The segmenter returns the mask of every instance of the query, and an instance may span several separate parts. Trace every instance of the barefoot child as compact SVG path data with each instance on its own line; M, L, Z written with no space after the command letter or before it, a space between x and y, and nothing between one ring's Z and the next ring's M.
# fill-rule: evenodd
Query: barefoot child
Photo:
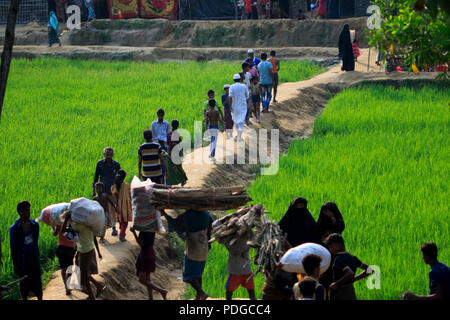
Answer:
M183 187L185 185L188 179L184 170L181 163L182 151L178 155L174 154L174 158L172 160L172 152L175 146L182 142L182 138L178 131L179 124L178 120L174 119L171 124L172 126L172 131L169 132L167 138L169 155L166 160L167 160L166 166L168 170L168 176L166 180L166 185L176 185L180 183ZM175 159L180 161L180 163L174 163ZM175 157L178 156L179 160Z
M301 293L301 298L295 300L315 300L314 298L315 286L316 284L314 280L310 279L304 279L300 282L298 286L299 290L300 295Z
M294 294L294 300L304 300L305 297L302 292L301 287L301 283L306 280L311 280L314 284L314 288L312 296L307 298L311 298L311 300L325 300L325 290L323 286L319 283L320 271L320 265L322 258L316 255L312 254L308 254L303 258L302 262L306 275L301 282L296 283L293 288Z
M333 277L333 281L329 287L331 300L357 300L354 288L353 283L368 276L370 274L368 265L363 263L356 257L347 252L345 246L343 237L337 233L333 233L326 239L326 243L330 252L334 258L331 266ZM365 271L356 276L355 275L357 267Z
M355 61L357 61L357 59L360 55L359 45L357 40L356 37L355 38L352 44L352 47Z
M102 207L103 207L105 215L105 226L103 231L100 236L100 243L104 245L104 238L106 231L106 230L110 224L109 217L109 210L110 206L113 206L117 212L117 208L112 200L112 196L104 192L104 184L101 182L96 182L95 185L95 192L97 195L93 197L93 200L99 202Z
M251 82L250 88L252 103L252 111L256 118L256 122L260 123L260 112L261 92L261 86L259 82L257 77L252 77Z
M133 234L135 238L141 249L138 257L136 263L136 268L137 274L140 283L147 287L148 292L149 296L149 300L153 300L153 290L155 290L161 294L164 300L168 299L167 298L167 291L155 285L151 280L151 273L155 271L156 265L156 258L153 246L154 245L155 233L153 232L140 232L138 236L133 228L130 228L130 230Z
M209 100L205 101L203 108L203 113L205 122L206 124L206 114L209 109L209 101L215 99L215 91L211 89L210 89L207 94L208 95L208 99ZM219 112L221 117L223 118L223 115L220 107L217 108ZM207 125L206 128L208 128Z
M248 229L233 245L226 245L227 249L229 252L227 269L228 275L225 287L226 289L226 300L232 300L233 292L241 286L248 290L250 300L256 300L253 277L249 280L252 274L252 268L249 256L249 247L246 242L250 239L251 234Z
M130 184L124 181L127 174L125 170L122 169L117 172L115 183L111 188L111 191L116 203L120 233L119 234L119 238L121 242L127 241L125 238L126 234L126 230L128 226L128 222L132 221L132 214L131 193Z
M56 228L52 228L54 236L58 236L58 244L56 252L60 266L62 279L66 290L66 295L71 295L71 290L67 286L67 281L68 277L67 272L67 268L74 264L74 259L76 252L76 242L68 240L63 234L67 231L58 226Z
M221 117L219 111L215 110L216 102L214 99L210 99L212 100L209 100L209 109L206 113L206 125L209 130L211 130L211 138L210 149L211 151L210 158L214 158L215 157L215 153L217 141L218 133L218 126L219 120L221 123L225 123Z
M225 93L221 96L222 104L224 107L224 117L226 134L226 138L228 139L233 137L233 122L231 112L231 106L229 98L229 90L230 86L231 85L228 84L224 85L224 89Z

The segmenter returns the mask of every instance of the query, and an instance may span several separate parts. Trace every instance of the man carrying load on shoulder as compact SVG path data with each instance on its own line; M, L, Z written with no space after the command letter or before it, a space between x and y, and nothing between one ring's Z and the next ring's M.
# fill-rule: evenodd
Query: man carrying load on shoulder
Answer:
M183 281L188 283L193 287L196 292L196 296L195 300L205 300L208 298L208 294L202 290L202 275L205 267L206 261L210 248L209 240L211 236L211 232L213 219L208 211L185 210L187 211L181 215L176 219L170 218L164 211L163 214L170 223L175 225L175 230L178 234L186 243L185 255L183 271Z
M98 274L98 269L95 251L96 248L97 250L100 261L102 258L96 238L91 228L80 223L71 222L72 229L78 232L79 240L77 244L76 265L78 265L80 269L80 279L82 291L88 295L88 300L94 300L105 290L106 286L101 284L92 277L93 274ZM66 214L64 223L62 227L62 231L67 230L67 224L71 217L69 210ZM94 284L97 290L96 296L94 296L90 283Z

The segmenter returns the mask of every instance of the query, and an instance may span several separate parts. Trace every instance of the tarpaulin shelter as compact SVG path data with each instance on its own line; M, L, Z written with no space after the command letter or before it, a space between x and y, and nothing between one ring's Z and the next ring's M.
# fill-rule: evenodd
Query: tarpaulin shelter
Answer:
M327 3L328 18L334 19L339 18L343 18L363 16L367 15L366 11L371 4L371 0L328 0ZM295 17L299 9L302 9L304 12L309 11L308 6L312 3L316 2L312 0L290 0L290 10L289 15L291 18Z
M235 19L236 14L235 7L234 3L229 0L180 0L180 9L179 16L180 20L230 20Z
M179 6L179 0L108 0L108 7L110 19L139 18L160 18L172 20L176 20Z

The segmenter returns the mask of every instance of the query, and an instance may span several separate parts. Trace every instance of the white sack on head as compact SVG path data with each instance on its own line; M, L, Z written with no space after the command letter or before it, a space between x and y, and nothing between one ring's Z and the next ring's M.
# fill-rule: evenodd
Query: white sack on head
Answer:
M283 270L287 272L294 273L300 273L305 274L303 266L302 261L305 256L309 254L314 254L322 258L320 266L320 274L324 273L329 267L331 262L331 255L329 251L324 247L318 244L312 243L306 243L290 249L283 255L280 261L283 265Z
M44 208L41 213L40 217L37 218L36 221L40 221L50 226L54 227L62 225L62 222L60 218L61 214L69 205L69 203L60 203L56 204L53 204Z

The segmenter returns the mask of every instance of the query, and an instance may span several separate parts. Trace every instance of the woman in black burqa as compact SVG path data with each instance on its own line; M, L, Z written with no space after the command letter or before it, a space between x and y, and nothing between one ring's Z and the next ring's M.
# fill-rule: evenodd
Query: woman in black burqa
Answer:
M320 239L322 240L332 233L337 233L341 234L345 228L345 224L342 215L339 210L335 202L326 202L322 205L317 223L318 226Z
M339 37L339 57L343 60L343 64L341 68L342 71L354 71L355 66L354 61L354 56L353 51L350 34L350 28L348 24L345 24L341 33Z
M280 220L279 225L282 231L287 234L287 240L293 248L294 247L309 242L318 242L319 238L318 233L318 227L316 222L307 208L307 199L299 197L292 202L283 218Z

